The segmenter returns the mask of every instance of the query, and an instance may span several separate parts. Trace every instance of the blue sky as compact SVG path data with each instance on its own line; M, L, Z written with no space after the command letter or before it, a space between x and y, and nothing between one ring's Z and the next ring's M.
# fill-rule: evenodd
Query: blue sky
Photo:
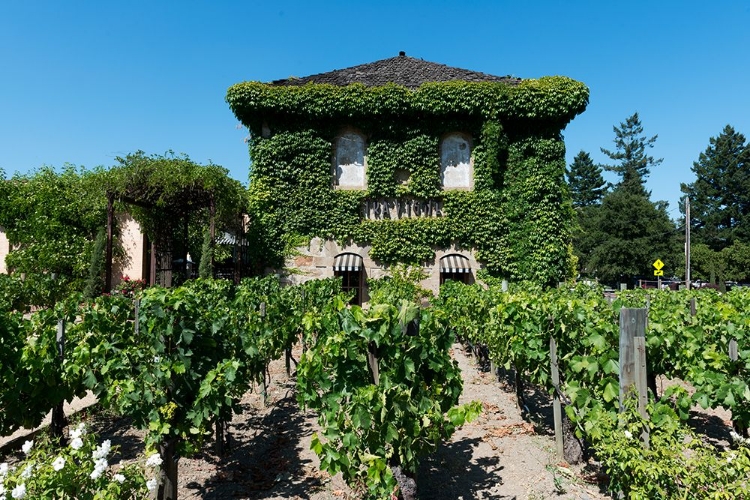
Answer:
M607 161L599 147L613 149L613 128L637 110L647 135L659 135L651 154L665 161L653 170L647 184L654 200L667 200L676 218L680 183L694 180L690 166L727 123L750 138L750 1L583 2L579 1L357 1L139 1L3 1L0 5L0 167L8 174L68 163L89 167L114 165L115 158L140 149L150 153L179 152L203 164L210 160L229 169L231 175L246 184L249 164L244 131L223 100L228 87L237 82L309 75L396 56L403 49L409 56L491 74L535 78L547 75L565 75L584 82L591 90L589 108L564 130L569 162L580 149L589 152L597 163Z

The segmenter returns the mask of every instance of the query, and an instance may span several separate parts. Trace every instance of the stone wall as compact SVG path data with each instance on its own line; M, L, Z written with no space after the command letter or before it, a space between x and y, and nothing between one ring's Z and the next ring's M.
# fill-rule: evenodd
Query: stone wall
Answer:
M353 253L361 256L363 260L364 274L367 279L375 279L384 277L389 274L388 268L370 258L370 246L348 245L340 245L335 241L313 238L308 246L297 248L297 255L287 260L285 265L290 274L284 281L293 284L299 284L309 280L334 277L333 265L335 257L342 253ZM420 284L437 295L440 285L440 259L446 255L457 254L468 258L471 269L471 283L476 277L476 271L482 268L471 251L451 247L443 249L435 249L435 256L434 260L424 263L422 269L427 276ZM364 303L369 299L365 289Z

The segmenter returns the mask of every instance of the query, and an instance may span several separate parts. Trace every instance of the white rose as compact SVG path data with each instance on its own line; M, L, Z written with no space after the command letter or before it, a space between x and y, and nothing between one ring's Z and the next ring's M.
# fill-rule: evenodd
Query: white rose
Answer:
M105 440L102 445L96 448L92 454L92 459L96 460L104 458L109 454L111 447L111 440Z
M125 480L126 479L124 475L120 474L115 474L113 477L113 479L119 483L123 483Z
M146 462L146 466L156 467L161 465L163 461L159 454L157 453L153 453L155 454L150 455L147 460Z
M53 468L55 471L59 471L63 469L65 464L65 459L62 457L58 456L53 463Z
M33 471L33 465L29 464L24 469L21 474L22 479L26 479L30 478Z
M71 441L70 445L73 450L78 450L82 447L84 443L80 437L76 437Z
M625 430L624 433L627 439L632 439L633 436L631 432L627 430Z
M22 447L22 452L23 450L24 454L28 455L34 443L33 440L26 440Z
M23 499L26 495L26 487L24 483L22 483L13 489L11 494L13 499Z
M155 478L148 480L146 484L148 491L153 491L158 485L158 480Z
M77 439L83 436L85 433L86 428L84 423L80 423L77 428L70 432L70 437L73 439Z

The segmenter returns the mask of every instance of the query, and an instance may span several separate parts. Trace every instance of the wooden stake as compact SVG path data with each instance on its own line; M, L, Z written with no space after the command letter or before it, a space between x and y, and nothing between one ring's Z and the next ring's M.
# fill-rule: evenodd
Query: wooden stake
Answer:
M557 454L559 459L564 460L564 447L562 423L562 411L559 393L559 367L558 363L556 342L554 338L550 336L550 357L552 384L554 388L553 399L553 412Z
M647 391L646 349L645 340L645 335L647 312L644 308L635 309L631 308L623 308L620 312L620 349L619 353L620 369L620 407L622 412L624 400L629 392L636 391L637 395L639 412L643 418L648 418L645 408L648 400ZM648 434L643 437L644 446L648 447Z
M63 432L66 424L66 420L64 412L64 402L62 401L52 408L51 424L50 428L52 436L57 439L61 446L65 445L64 441ZM63 319L59 319L57 326L56 339L57 355L59 363L62 364L64 359L65 329L65 324Z

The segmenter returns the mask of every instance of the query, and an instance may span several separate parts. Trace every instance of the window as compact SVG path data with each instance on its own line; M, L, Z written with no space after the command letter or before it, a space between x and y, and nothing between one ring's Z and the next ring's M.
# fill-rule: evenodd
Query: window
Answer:
M446 136L442 141L440 150L441 158L441 176L444 189L473 189L473 179L471 163L471 148L469 140L463 135L458 133L453 133Z
M470 266L469 259L458 254L451 254L440 259L440 286L447 281L458 281L466 284L470 284L473 282L473 278Z
M341 189L363 189L366 187L365 176L365 138L356 132L346 132L336 138L334 152L334 170L335 186Z
M363 287L365 282L363 261L361 256L351 253L338 254L334 259L334 277L342 277L342 285L343 291L347 293L354 292L354 295L350 302L351 305L362 305L363 291Z

